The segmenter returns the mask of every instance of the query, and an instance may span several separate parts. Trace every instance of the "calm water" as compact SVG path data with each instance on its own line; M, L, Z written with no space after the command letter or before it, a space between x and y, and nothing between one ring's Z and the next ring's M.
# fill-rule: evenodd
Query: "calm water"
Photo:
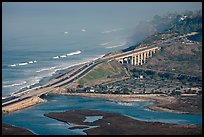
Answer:
M114 112L122 114L131 117L135 119L147 121L154 121L167 123L186 124L202 124L202 115L179 114L169 113L164 113L149 111L144 109L144 105L145 106L152 103L148 102L138 102L127 104L112 102L106 100L93 98L84 97L70 96L48 96L47 99L50 100L46 103L43 103L28 109L22 111L7 115L2 118L3 122L11 124L17 126L26 128L38 134L42 135L61 134L59 135L66 134L72 135L79 134L85 134L80 130L68 130L69 125L47 117L43 116L43 114L54 112L59 112L69 110L74 110L78 109L83 110L88 109L93 110L97 110L109 112Z

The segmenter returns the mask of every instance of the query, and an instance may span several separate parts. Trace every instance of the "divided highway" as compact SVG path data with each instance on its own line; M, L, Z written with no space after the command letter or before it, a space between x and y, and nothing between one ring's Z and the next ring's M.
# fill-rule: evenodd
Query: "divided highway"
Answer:
M119 54L120 55L114 55L106 57L101 58L96 60L89 63L84 64L67 73L63 75L61 75L53 79L44 85L43 86L35 87L31 89L26 90L12 95L2 100L2 107L4 107L29 98L36 96L40 97L42 95L57 89L58 88L69 84L83 76L96 66L101 63L112 60L115 58L124 56L125 55L131 54L135 52L139 52L143 50L149 49L150 47L144 47L140 49L138 49L135 51L131 51Z

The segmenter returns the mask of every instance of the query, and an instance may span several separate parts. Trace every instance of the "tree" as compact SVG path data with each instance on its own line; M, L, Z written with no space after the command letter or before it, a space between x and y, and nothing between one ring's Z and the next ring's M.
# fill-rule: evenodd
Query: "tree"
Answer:
M77 88L83 88L83 85L79 84L78 86L77 84Z
M173 90L171 94L172 95L180 95L181 93L181 92L174 90Z

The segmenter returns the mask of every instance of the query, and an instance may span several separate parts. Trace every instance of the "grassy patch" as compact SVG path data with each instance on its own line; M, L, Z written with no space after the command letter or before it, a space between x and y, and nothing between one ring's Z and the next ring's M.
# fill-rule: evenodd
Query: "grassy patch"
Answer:
M113 76L122 74L123 72L124 74L124 71L122 67L116 62L107 62L109 63L104 63L99 65L92 70L83 77L82 78L78 80L78 83L83 85L87 83L92 82L97 80L106 79Z

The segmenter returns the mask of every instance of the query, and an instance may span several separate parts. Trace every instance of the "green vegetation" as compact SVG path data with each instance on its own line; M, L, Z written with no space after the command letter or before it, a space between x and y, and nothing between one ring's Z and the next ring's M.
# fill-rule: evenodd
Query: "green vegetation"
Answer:
M187 12L180 15L176 14L171 14L168 16L163 17L155 16L155 23L157 23L156 27L158 31L155 34L148 37L142 42L137 45L127 48L122 51L127 51L132 50L138 46L143 47L154 46L158 46L162 49L159 51L150 58L148 58L146 63L142 65L138 66L134 66L129 64L124 64L122 65L116 61L107 62L97 66L88 73L85 76L78 80L78 88L80 88L81 92L90 92L108 94L165 94L169 95L178 96L182 94L202 94L202 43L200 37L200 35L202 39L202 33L201 29L202 25L202 21L201 19L202 15L200 11L196 12ZM125 72L129 73L130 77L123 77L126 76ZM193 90L187 90L193 88ZM124 66L126 70L122 67Z
M107 63L107 62L99 65L88 73L83 77L82 78L78 80L78 82L80 85L89 84L89 82L96 82L98 80L105 79L109 79L113 77L120 76L124 74L124 70L122 66L117 62L109 62Z
M202 80L202 42L201 44L202 38L202 16L201 11L189 12L191 11L187 11L182 14L177 14L179 15L174 14L170 17L175 17L173 23L172 27L169 28L164 31L151 36L142 42L142 44L152 45L154 43L162 47L162 48L154 57L149 60L147 61L149 62L140 67L146 69L147 68L155 70L159 70L166 71L179 74L183 74L190 75L198 77ZM160 17L156 16L155 18L159 19L160 20L165 20L165 17ZM187 36L193 32L199 33L191 36ZM163 44L157 44L161 42L162 40ZM185 18L186 19L181 20L181 18ZM183 37L178 37L181 36Z

